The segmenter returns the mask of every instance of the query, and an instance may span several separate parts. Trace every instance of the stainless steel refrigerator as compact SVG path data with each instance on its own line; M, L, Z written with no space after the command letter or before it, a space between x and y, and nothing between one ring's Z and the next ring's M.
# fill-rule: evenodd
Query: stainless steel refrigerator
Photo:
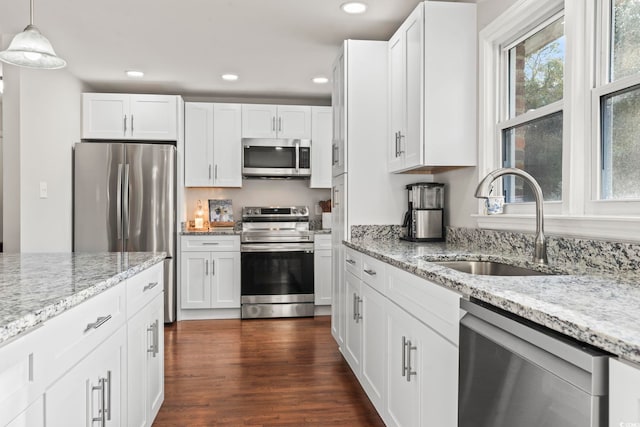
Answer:
M164 274L165 322L174 322L176 314L176 286L174 260L176 249L176 150L174 145L157 143L146 144L97 142L82 142L74 145L74 252L166 252L167 257L164 263Z

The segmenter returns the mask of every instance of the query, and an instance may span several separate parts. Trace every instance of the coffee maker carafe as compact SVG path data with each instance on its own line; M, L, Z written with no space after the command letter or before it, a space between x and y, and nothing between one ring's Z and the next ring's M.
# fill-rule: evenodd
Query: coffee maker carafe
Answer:
M406 232L402 239L412 241L440 241L444 240L444 184L436 183L424 183L407 184L408 196L408 209L404 217L403 226Z

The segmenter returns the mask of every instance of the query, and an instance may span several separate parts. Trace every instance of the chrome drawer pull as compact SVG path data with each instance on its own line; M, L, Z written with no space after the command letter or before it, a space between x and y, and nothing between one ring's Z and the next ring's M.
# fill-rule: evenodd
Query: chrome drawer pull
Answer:
M84 330L84 334L92 329L96 329L98 328L111 319L112 318L111 314L106 316L96 318L98 319L93 323L91 323L87 324L86 329Z
M219 245L219 242L202 242L202 245L209 246Z
M152 282L145 286L144 285L143 292L145 292L149 290L154 288L155 287L160 283L157 282Z
M346 259L345 261L351 265L355 265L356 263L356 261L351 259Z
M368 269L364 269L364 272L369 275L372 276L376 276L376 271Z
M407 366L406 370L407 374L406 373L407 382L411 382L411 376L413 375L417 375L417 372L412 370L411 355L411 351L413 350L417 350L417 347L412 345L412 342L409 340L407 340Z

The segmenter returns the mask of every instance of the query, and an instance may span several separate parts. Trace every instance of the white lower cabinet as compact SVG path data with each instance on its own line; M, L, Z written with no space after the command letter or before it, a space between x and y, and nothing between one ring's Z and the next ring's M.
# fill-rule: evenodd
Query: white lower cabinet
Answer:
M387 316L387 331L388 377L387 402L383 417L388 426L414 426L453 427L457 426L457 390L458 348L393 303L389 301Z
M640 426L640 366L628 362L610 358L609 371L609 426L614 427L635 427Z
M331 247L331 235L314 235L314 305L332 305L332 285L331 264L332 260Z
M10 422L5 427L44 427L44 401L42 396Z
M339 348L376 409L388 426L456 427L457 422L458 360L457 330L456 326L459 313L459 294L350 249L346 248L344 258L344 304L340 308L345 320L344 342ZM398 303L399 295L406 299L406 304Z
M127 426L123 411L123 401L126 397L126 329L122 327L45 391L45 426L50 427L76 427L111 426Z
M143 309L128 320L127 326L128 362L128 385L127 389L128 403L127 426L132 427L145 427L151 425L159 410L164 398L164 360L162 356L164 352L163 315L163 295L161 292Z
M331 332L334 339L340 348L344 345L345 325L346 319L344 281L345 272L344 265L344 245L334 242L332 246L332 268L331 272L332 282L332 293L333 297L331 315Z
M181 271L180 276L181 308L186 309L235 308L240 308L240 243L239 236L183 236L181 240Z

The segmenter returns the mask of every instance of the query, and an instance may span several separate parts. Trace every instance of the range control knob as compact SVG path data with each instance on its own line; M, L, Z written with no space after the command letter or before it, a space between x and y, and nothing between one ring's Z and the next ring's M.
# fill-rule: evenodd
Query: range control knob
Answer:
M298 209L294 207L294 208L291 209L291 213L294 215L298 215L299 213Z
M304 207L300 209L300 214L303 215L308 215L308 208L306 207Z

